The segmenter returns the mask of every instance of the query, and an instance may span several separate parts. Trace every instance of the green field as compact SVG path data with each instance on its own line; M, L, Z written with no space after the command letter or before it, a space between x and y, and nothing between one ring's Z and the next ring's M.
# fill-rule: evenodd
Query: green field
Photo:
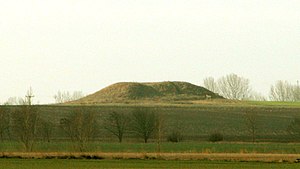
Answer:
M287 129L292 120L296 117L300 117L300 107L288 106L283 106L249 105L254 103L248 103L233 105L221 104L205 105L193 104L189 105L185 104L181 105L134 105L88 106L93 111L98 112L99 116L99 139L113 141L117 139L103 129L103 121L109 112L114 111L130 115L137 107L145 107L161 114L165 117L164 134L165 138L173 128L179 125L184 133L184 140L201 141L207 141L211 133L217 131L223 134L225 141L251 141L251 137L247 130L249 129L245 124L245 112L253 113L257 113L257 141L266 142L280 142L299 141L289 135ZM58 123L59 119L71 112L74 107L70 106L61 106L55 107L41 107L41 112L49 118ZM125 133L124 138L125 141L131 140L135 138L135 136L129 133Z
M49 160L41 159L25 159L27 160L19 159L0 159L0 168L11 169L41 169L39 168L48 169L57 168L55 169L64 168L81 169L112 168L166 168L179 168L181 169L186 168L191 169L195 168L224 169L254 169L294 169L300 166L299 164L293 163L276 163L240 162L223 162L213 161L215 162L207 161L177 161L169 160L171 161L151 160L67 160L47 159Z
M103 160L89 160L79 159L75 160L67 159L38 159L19 159L19 155L24 152L24 148L21 143L17 141L15 135L4 135L4 141L0 141L0 153L5 154L16 153L16 155L1 157L14 157L10 159L0 159L0 168L47 168L143 168L235 168L270 168L274 169L293 168L297 168L300 164L288 163L278 163L285 156L294 155L289 161L292 162L300 153L300 138L290 135L287 130L293 119L300 117L300 103L258 102L208 102L204 104L189 103L159 104L112 104L89 106L63 106L51 105L37 106L41 118L54 122L55 126L49 142L42 141L42 137L38 137L39 141L34 144L33 153L69 153L69 154L78 152L65 134L61 130L59 125L60 119L66 117L77 108L83 108L87 111L96 112L98 124L98 128L96 137L88 143L86 153L109 153L124 154L124 160L109 160L116 159L109 156ZM162 141L160 148L160 153L171 153L178 154L178 157L167 160L159 160L165 158L156 158L156 160L136 160L140 158L126 160L126 153L141 154L143 159L147 159L145 153L157 153L158 147L154 135L146 145L142 139L130 132L125 133L123 143L118 143L116 138L104 129L104 120L110 112L114 111L123 113L129 116L137 108L146 108L161 114L165 118ZM256 142L251 144L251 137L247 130L245 123L245 112L257 114L257 127ZM199 155L204 154L214 156L214 153L225 153L224 158L220 159L213 159L218 161L199 160L197 161L180 157L186 153L195 153ZM174 126L180 125L184 137L182 142L176 143L168 142L166 138ZM209 135L216 130L224 135L224 141L215 143L208 142ZM273 157L277 163L255 162L244 155L261 155L266 159L256 161L273 161ZM249 162L239 162L231 161L230 153L238 157L233 157L238 161L251 161ZM7 109L12 111L18 107L10 106L2 106L1 108ZM202 157L198 159L211 159L211 158ZM181 158L186 160L172 160Z
M298 107L299 109L300 105L300 102L284 102L268 101L245 101L244 103L246 104L258 106L266 106L281 107Z
M267 153L290 154L300 154L300 143L240 143L227 143L222 142L218 143L202 142L190 142L170 143L166 142L161 144L161 152L171 152L178 153L182 152L193 153ZM157 144L155 143L116 143L90 142L87 148L87 152L145 152L149 153L153 152L157 152ZM72 143L68 142L38 142L34 147L33 152L75 152L79 150L73 149ZM5 152L22 152L23 148L21 144L17 142L2 142L0 145L0 151Z
M224 141L235 142L251 142L251 137L245 124L245 113L254 113L257 117L256 127L257 127L256 141L261 142L300 142L300 137L295 137L289 134L287 130L294 118L300 118L300 103L263 102L241 102L207 101L201 104L197 103L155 104L140 103L134 104L107 104L91 106L68 106L46 105L36 106L42 118L50 121L56 125L51 136L51 140L59 140L66 139L66 135L61 130L59 126L60 119L66 117L77 108L83 108L87 111L92 111L97 113L98 131L95 139L105 142L117 142L118 139L104 129L104 120L110 112L114 111L126 114L130 116L133 111L137 108L146 108L162 115L165 119L163 140L167 141L166 138L174 127L180 126L183 134L184 141L207 141L210 134L216 131L222 133L224 137ZM132 133L128 132L124 134L124 142L143 142ZM9 109L13 111L14 106L1 106L0 108ZM4 137L8 138L8 136L4 134Z

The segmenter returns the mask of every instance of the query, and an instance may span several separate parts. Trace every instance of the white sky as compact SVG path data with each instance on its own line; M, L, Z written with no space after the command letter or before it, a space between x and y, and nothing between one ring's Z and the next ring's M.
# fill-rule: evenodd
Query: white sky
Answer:
M80 90L87 94L93 93L110 84L122 81L187 81L201 86L204 78L210 76L217 78L230 73L235 73L244 77L249 78L254 89L267 95L271 84L278 80L287 80L294 83L299 79L300 49L300 0L105 0L0 0L0 89L0 102L4 102L8 97L17 96L23 97L31 85L36 96L34 100L42 103L53 102L53 96L58 90L67 91Z

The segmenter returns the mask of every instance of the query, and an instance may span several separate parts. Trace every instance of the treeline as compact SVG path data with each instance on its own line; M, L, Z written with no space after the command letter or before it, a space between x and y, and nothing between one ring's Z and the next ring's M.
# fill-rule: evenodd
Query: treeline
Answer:
M58 91L54 96L53 95L54 103L61 104L59 103L64 103L80 99L81 98L85 97L85 94L81 91L75 91L71 92L67 91ZM10 97L2 104L5 105L25 105L29 104L28 101L28 99L20 97ZM27 92L28 95L28 92L32 92L32 91L31 87ZM34 93L29 93L32 94Z
M50 142L53 138L53 134L63 132L63 137L72 142L74 149L81 151L85 151L89 141L97 140L99 136L99 129L102 128L108 131L112 136L116 136L120 143L123 141L124 135L130 133L139 139L142 139L144 143L147 143L150 138L160 141L162 135L164 123L162 116L158 113L145 108L137 108L130 114L120 113L113 111L103 118L104 124L99 124L99 113L88 108L81 107L75 108L67 115L59 120L59 125L51 120L41 116L37 106L28 105L16 106L18 107L8 108L0 107L0 137L1 141L7 140L16 140L22 143L25 151L32 151L34 144L38 141ZM176 136L179 136L179 131L176 130ZM170 140L173 141L180 141L180 138L175 138L178 140Z
M217 79L212 77L208 77L203 80L203 85L208 89L228 99L239 100L251 100L264 101L268 100L275 101L289 101L293 102L300 101L300 88L299 83L293 84L287 81L279 80L273 85L270 86L269 96L267 97L253 90L250 84L250 80L241 76L234 74L230 74Z
M285 80L279 80L274 83L276 84L271 85L269 92L267 97L261 93L254 90L250 84L250 80L246 78L233 73L234 74L229 74L216 79L213 77L208 77L203 79L203 86L213 92L216 93L225 98L235 100L242 100L265 101L270 101L293 102L300 102L300 86L298 81L294 84ZM74 92L66 91L58 91L53 97L55 103L59 104L62 103L66 103L72 101L77 100L86 96L82 91L72 91ZM9 97L2 105L24 105L28 104L28 100L21 97Z

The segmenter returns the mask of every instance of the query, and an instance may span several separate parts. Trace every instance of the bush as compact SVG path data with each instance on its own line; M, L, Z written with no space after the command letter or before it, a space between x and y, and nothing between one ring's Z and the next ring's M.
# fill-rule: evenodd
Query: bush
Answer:
M168 134L167 141L172 142L179 142L183 140L183 137L181 133L179 132L174 132L176 131L172 132L169 136Z
M223 141L223 135L222 134L218 132L216 132L212 133L209 137L209 141L214 142Z

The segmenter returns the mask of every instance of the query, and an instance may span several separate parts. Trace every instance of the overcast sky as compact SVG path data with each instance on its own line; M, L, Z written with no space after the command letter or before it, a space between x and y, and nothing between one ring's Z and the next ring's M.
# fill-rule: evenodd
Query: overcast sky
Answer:
M202 86L203 78L210 76L217 78L230 73L234 73L249 79L254 89L267 95L271 84L278 80L287 80L294 83L300 78L300 0L105 0L0 0L0 88L0 102L2 103L9 97L16 96L23 97L31 85L35 95L34 101L42 103L54 102L53 96L58 90L67 91L80 90L87 94L91 94L112 83L123 81L135 82L156 81L186 81Z

